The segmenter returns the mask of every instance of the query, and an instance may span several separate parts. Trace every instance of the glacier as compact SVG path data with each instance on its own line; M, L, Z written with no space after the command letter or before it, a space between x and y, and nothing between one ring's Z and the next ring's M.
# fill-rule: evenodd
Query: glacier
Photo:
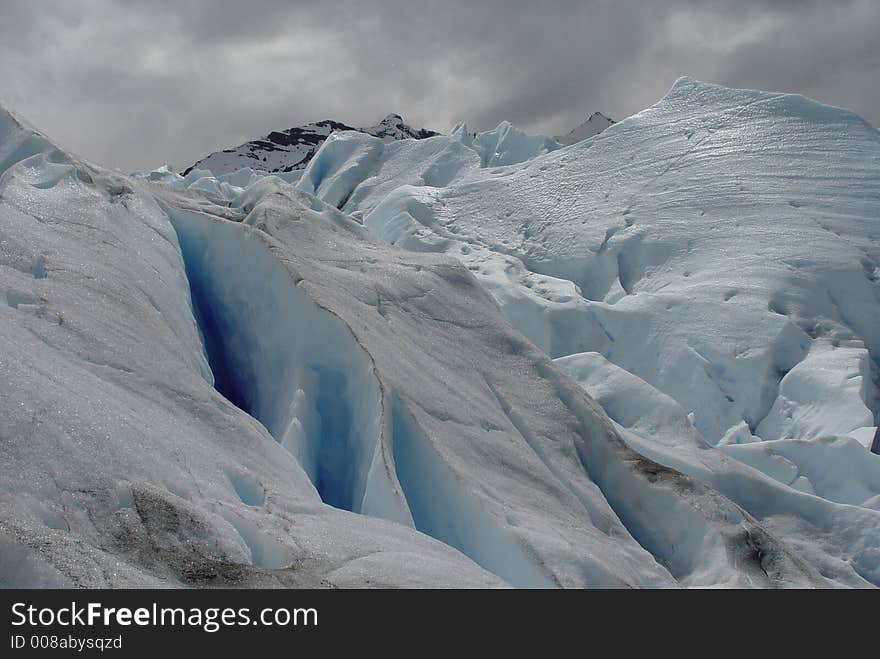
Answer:
M878 410L880 134L857 115L794 95L730 89L683 78L654 106L567 145L502 124L492 131L392 139L356 131L332 131L301 171L160 171L126 176L64 152L28 123L0 110L0 331L3 337L0 508L0 585L54 587L868 587L880 585L880 456L875 454Z
M344 209L358 215L375 235L409 249L452 253L469 267L500 304L513 325L553 358L594 350L669 395L695 414L696 429L715 445L729 429L744 421L753 436L768 439L835 434L853 436L870 447L875 426L877 333L876 274L878 255L872 223L877 211L877 131L855 115L790 95L735 91L682 79L659 104L589 139L513 168L470 169L447 186L378 187L386 162L354 183ZM423 161L396 168L418 171ZM299 186L308 189L308 168ZM355 171L340 163L339 171Z

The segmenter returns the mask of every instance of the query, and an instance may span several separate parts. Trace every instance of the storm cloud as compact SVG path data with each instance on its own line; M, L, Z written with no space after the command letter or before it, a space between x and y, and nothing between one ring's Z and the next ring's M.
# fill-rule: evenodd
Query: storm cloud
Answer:
M505 118L527 131L557 134L568 130L596 110L619 119L655 103L681 74L730 86L794 92L855 110L876 126L880 123L880 5L872 0L821 2L772 0L643 2L623 0L564 1L474 0L281 1L161 0L146 2L0 0L0 101L70 149L94 161L125 170L151 168L169 161L181 169L212 150L301 123L330 117L354 125L372 124L389 112L401 113L409 123L443 131L462 119L474 130L489 129Z

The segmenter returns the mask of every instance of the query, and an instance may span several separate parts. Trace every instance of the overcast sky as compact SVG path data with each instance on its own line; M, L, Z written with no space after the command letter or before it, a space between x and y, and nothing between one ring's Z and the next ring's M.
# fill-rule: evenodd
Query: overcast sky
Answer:
M308 121L328 118L366 126L395 111L412 124L444 131L460 119L476 130L489 129L505 118L529 132L564 133L597 110L619 119L655 103L681 74L731 86L798 92L828 103L852 108L875 125L880 125L880 1L718 0L629 1L625 0L369 0L334 2L330 0L0 0L0 101L71 150L94 161L125 170L152 168L169 161L180 170L213 150Z

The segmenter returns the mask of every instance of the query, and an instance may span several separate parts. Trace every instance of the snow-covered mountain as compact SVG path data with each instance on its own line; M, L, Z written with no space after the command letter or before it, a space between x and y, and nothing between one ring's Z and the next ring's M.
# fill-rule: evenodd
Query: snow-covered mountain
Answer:
M880 134L856 115L797 96L730 89L682 78L658 104L569 147L508 125L474 135L461 125L448 136L392 140L352 130L329 134L301 173L170 171L126 177L64 153L21 121L0 112L0 284L4 289L0 402L0 583L21 585L254 586L866 587L880 585L880 456L875 451L880 313Z
M227 174L246 167L266 172L290 172L304 168L330 134L339 131L358 131L389 141L405 139L424 139L439 134L426 129L415 129L407 125L398 114L389 114L375 126L355 128L333 120L325 120L294 127L281 131L273 131L261 139L252 140L238 146L209 154L184 171L184 176L194 169L209 170L216 176Z
M584 122L576 127L568 133L564 135L554 137L555 141L562 145L570 145L590 138L601 133L612 125L617 122L599 112L595 112Z

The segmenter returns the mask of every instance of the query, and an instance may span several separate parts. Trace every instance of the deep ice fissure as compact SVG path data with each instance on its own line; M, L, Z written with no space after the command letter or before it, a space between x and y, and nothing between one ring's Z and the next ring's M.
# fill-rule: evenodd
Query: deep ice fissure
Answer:
M395 463L392 475L374 467L383 421L382 391L368 356L341 319L316 304L296 284L289 271L273 258L268 244L250 226L168 206L164 209L175 229L190 286L193 310L217 390L236 406L263 424L271 435L298 459L324 503L346 510L399 521L456 548L482 566L518 587L549 587L553 584L467 492L459 491L456 481L393 394L389 417ZM377 493L394 491L398 477L403 500L396 503ZM388 483L375 482L384 473ZM401 517L400 505L408 511Z
M267 244L247 226L188 211L165 208L177 234L189 282L194 313L217 390L232 403L264 425L270 434L296 457L326 504L360 513L377 438L381 413L380 390L368 358L339 319L320 308L296 286L289 272L272 258Z

